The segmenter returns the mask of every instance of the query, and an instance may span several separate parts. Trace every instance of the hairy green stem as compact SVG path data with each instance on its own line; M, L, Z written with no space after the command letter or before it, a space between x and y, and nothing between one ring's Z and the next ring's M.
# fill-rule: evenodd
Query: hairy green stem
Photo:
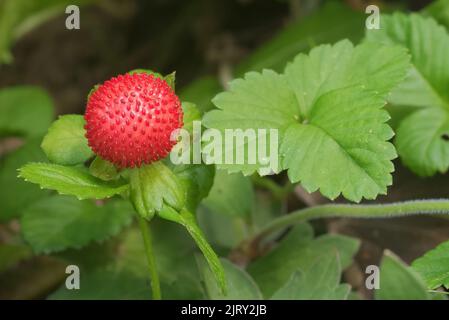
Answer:
M441 214L449 214L449 199L440 199L438 200L418 200L386 204L359 205L345 204L333 204L316 206L298 210L274 220L268 224L254 236L250 242L258 242L269 234L287 227L301 222L319 218L339 217L360 218L390 218L422 214L428 215Z
M138 215L139 224L143 239L150 275L151 286L152 290L152 296L153 300L161 300L161 293L159 277L157 271L156 263L155 259L152 245L150 229L146 220L142 216Z

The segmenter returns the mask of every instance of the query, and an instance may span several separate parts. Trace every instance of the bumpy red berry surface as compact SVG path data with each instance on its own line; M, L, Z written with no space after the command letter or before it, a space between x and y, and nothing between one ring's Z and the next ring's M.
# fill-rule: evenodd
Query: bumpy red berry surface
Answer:
M170 138L173 131L182 127L182 119L183 115L180 101L171 88L164 80L145 73L120 75L105 82L96 89L90 96L88 100L85 116L86 123L85 128L89 145L94 152L102 158L109 161L122 168L129 167L137 167L157 161L166 157L176 143Z

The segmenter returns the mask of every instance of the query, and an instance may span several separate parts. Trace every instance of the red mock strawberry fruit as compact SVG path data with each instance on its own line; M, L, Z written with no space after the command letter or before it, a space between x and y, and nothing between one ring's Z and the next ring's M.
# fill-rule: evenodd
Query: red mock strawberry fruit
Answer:
M102 158L111 162L121 168L137 167L157 161L166 157L177 142L170 139L172 132L177 129L182 127L183 114L181 104L171 87L164 80L145 73L119 75L105 82L94 91L88 99L85 117L86 123L85 128L89 145L94 152Z

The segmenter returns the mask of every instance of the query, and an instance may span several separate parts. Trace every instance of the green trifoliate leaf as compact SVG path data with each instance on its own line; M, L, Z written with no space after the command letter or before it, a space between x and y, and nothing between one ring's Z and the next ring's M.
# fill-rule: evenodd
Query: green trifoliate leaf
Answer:
M231 152L244 154L246 160L243 164L219 164L219 168L225 168L229 171L241 171L247 175L263 167L262 160L269 160L271 170L277 172L281 169L287 169L291 182L300 182L310 193L319 189L322 194L332 199L342 193L348 200L359 201L363 198L373 199L379 194L385 194L387 186L391 184L392 160L396 155L394 148L388 141L393 135L391 128L385 123L390 117L383 108L387 94L403 80L409 67L409 59L405 49L398 46L382 46L370 43L355 47L348 41L342 41L333 46L325 45L313 49L309 55L300 54L287 66L284 76L265 70L261 73L250 72L243 78L231 82L229 91L217 95L213 101L220 110L213 110L204 116L205 127L218 129L223 132L227 129L250 130L257 138L246 135L243 143L235 143ZM267 157L256 157L256 164L248 160L255 152L249 148L251 140L261 140L257 134L261 129L276 129L280 149L273 148L267 137L261 144L269 152ZM281 157L275 156L278 150Z
M226 137L225 130L233 130L236 135L234 144L228 144L222 140L222 156L215 162L219 168L226 169L230 172L242 171L244 175L249 175L262 168L268 168L275 172L280 172L278 153L279 135L270 134L270 129L274 129L280 135L288 125L295 123L299 116L299 111L296 104L294 93L290 90L286 81L282 76L270 70L265 70L261 73L253 72L247 73L243 79L236 79L230 83L230 90L219 94L212 101L221 110L213 110L204 115L203 122L206 127L220 130L222 138ZM273 155L271 163L264 163L268 158L269 153ZM260 133L266 139L256 139ZM204 142L207 146L215 140ZM266 149L260 151L261 157L257 157L261 148ZM270 149L270 145L275 147Z
M211 271L207 266L205 262L201 257L197 257L200 272L204 281L205 290L209 299L216 300L223 300L227 299L232 300L256 300L263 299L261 292L257 285L248 273L232 263L229 260L221 259L221 262L224 268L226 281L228 290L226 295L224 295L218 286Z
M449 241L446 241L436 247L428 252L423 256L414 261L412 264L413 269L417 271L423 278L427 285L430 289L434 289L443 286L449 290Z
M395 169L391 161L397 156L393 145L387 142L393 135L391 128L385 123L389 118L388 112L379 109L384 105L384 100L380 97L354 87L349 87L344 89L335 90L321 96L314 104L313 110L309 111L309 124L293 124L286 129L281 151L284 159L283 164L288 169L288 176L292 182L301 181L302 186L309 192L313 192L319 189L321 193L330 199L334 199L341 194L347 199L358 202L363 198L374 199L379 194L386 194L387 188L392 182L391 172Z
M308 56L301 54L286 68L285 75L296 95L303 120L288 127L281 146L283 164L292 182L300 181L307 191L313 192L319 189L322 194L331 199L336 198L340 193L347 199L358 202L363 198L373 199L379 194L386 194L387 187L392 183L391 173L394 169L391 160L397 157L394 148L388 141L393 135L393 131L385 123L389 118L388 112L382 110L387 95L405 76L408 65L408 58L405 51L398 47L385 47L368 44L360 45L354 48L350 42L342 41L333 46L321 46L312 50Z
M54 109L52 100L45 91L37 87L19 86L21 87L13 87L0 90L0 135L13 135L40 136L44 134L51 123L53 116Z
M45 155L40 147L41 138L36 137L26 142L23 146L6 156L2 161L0 167L0 221L5 221L20 216L24 208L36 201L48 195L48 190L40 190L38 186L26 182L17 178L17 169L31 161L46 161Z
M256 260L248 266L248 271L258 284L262 292L266 298L270 297L287 282L298 269L305 272L311 268L315 261L323 256L332 256L337 250L339 257L342 269L346 268L352 263L352 258L358 250L359 246L359 241L355 239L339 235L324 235L317 238L313 239L313 230L309 224L300 224L293 229L275 248L266 255Z
M384 254L380 268L380 288L375 291L375 298L381 300L429 300L430 296L426 289L423 281L417 273L403 262L391 252L387 250Z
M130 198L137 212L142 216L150 220L155 213L161 210L164 204L179 210L184 206L186 197L186 191L180 179L162 162L156 162L130 171Z
M447 171L449 164L449 148L447 148L449 136L449 112L440 108L423 108L412 113L402 120L397 130L397 136L395 142L399 153L403 162L411 169L420 176L430 176L434 174L438 171L442 173Z
M101 199L108 198L127 191L129 185L118 182L106 182L92 176L84 168L70 167L55 164L37 163L30 163L19 169L19 176L27 181L38 184L43 188L55 190L59 193L65 195L72 195L81 200L86 199Z
M399 125L397 132L396 144L398 152L405 164L416 173L422 176L429 176L438 172L446 172L449 167L449 145L447 138L449 131L449 59L449 35L445 28L438 25L432 18L425 18L417 14L407 15L399 13L390 16L382 16L382 30L370 30L367 34L368 41L402 45L410 51L413 65L406 80L393 94L390 102L395 105L412 107L409 115Z
M73 197L64 197L56 195L55 196L44 199L28 207L21 219L22 231L25 239L37 253L45 253L61 251L70 248L80 248L86 245L92 241L101 241L117 234L125 226L131 223L134 210L129 202L121 200L108 202L103 205L97 205L90 200L80 201Z
M42 147L48 158L52 162L63 165L74 165L83 163L91 157L93 156L93 152L88 145L84 127L85 123L84 117L80 115L64 115L54 122L49 129L47 135L43 138Z
M318 258L312 266L305 271L297 270L290 278L287 283L274 293L271 299L278 300L346 300L350 292L350 286L347 284L340 284L340 280L342 270L338 254L334 253Z
M113 180L118 178L119 174L117 168L111 163L97 156L92 162L90 166L89 167L89 172L94 176L100 179L107 181Z

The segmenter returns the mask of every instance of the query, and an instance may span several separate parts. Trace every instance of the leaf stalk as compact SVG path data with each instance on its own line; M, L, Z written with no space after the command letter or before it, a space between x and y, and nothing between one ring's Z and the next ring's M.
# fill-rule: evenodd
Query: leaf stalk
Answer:
M344 204L329 204L316 206L298 210L291 212L291 213L275 219L269 223L248 241L253 248L259 244L261 240L275 232L302 222L320 218L344 217L349 218L391 218L415 215L428 215L449 214L449 199L430 199L428 200L416 200L386 204L368 204L364 205Z
M152 296L153 300L161 300L161 293L160 284L153 247L152 245L150 229L146 220L141 216L137 214L145 249L145 252L148 264L150 277L152 292Z

